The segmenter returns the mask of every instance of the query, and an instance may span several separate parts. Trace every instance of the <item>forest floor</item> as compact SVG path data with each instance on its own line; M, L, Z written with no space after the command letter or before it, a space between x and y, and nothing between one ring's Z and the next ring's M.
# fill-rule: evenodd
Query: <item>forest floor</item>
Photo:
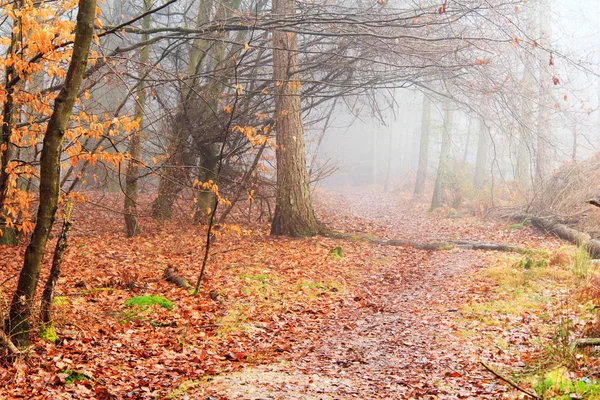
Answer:
M162 278L165 267L172 267L193 283L199 272L203 251L202 229L181 222L160 224L143 220L143 234L134 239L124 239L120 220L107 210L103 216L89 212L90 203L78 206L72 244L68 252L54 307L55 321L61 340L55 344L36 338L29 358L0 368L0 398L161 398L220 399L473 399L528 398L525 394L490 374L481 361L538 398L600 398L600 364L592 351L576 352L570 342L593 326L595 305L591 299L600 292L593 267L578 249L523 225L457 213L446 208L429 214L426 206L401 193L382 193L380 188L316 193L318 217L331 229L355 235L355 239L313 238L294 239L269 237L267 225L257 224L219 232L200 294L194 297ZM464 250L453 248L437 251L372 244L367 238L404 239L423 243L456 240L508 244L529 249L527 254ZM16 282L24 247L1 247L2 300L7 302ZM155 305L150 307L125 306L127 299L144 295L163 296L173 303L172 310ZM106 197L101 203L109 209L119 207Z

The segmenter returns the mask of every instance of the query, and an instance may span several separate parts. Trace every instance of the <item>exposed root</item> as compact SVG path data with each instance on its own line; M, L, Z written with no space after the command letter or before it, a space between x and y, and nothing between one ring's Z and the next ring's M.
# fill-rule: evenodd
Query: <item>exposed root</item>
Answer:
M14 344L4 331L0 330L0 343L7 351L10 357L11 356L18 356L24 354L26 351L19 350Z
M179 275L175 269L169 267L167 268L166 268L164 272L163 277L166 281L174 284L178 287L186 289L190 289L192 287L187 280Z

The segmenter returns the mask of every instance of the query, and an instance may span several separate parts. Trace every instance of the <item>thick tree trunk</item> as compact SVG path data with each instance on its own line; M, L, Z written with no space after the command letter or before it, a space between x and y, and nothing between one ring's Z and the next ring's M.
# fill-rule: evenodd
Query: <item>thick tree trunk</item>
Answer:
M419 151L419 156L417 174L414 193L416 195L422 195L425 190L425 185L427 174L428 165L429 145L431 118L431 101L427 95L423 95L423 99L421 125L421 133Z
M209 44L207 40L197 39L191 43L188 59L187 75L183 92L181 98L180 109L168 138L167 151L168 157L165 168L162 169L158 187L157 197L152 204L152 216L156 219L170 219L172 215L172 207L178 195L190 178L189 167L195 164L194 155L189 146L190 136L188 118L192 110L196 106L192 100L198 85L198 75L202 71L202 67ZM213 4L213 0L201 0L198 7L196 26L200 27L209 22Z
M226 43L229 33L225 32L217 34L216 41L213 47L210 68L213 72L213 76L210 81L206 91L207 93L205 102L200 107L200 112L206 122L214 119L219 107L219 100L227 81L228 71L232 69L236 62L225 58ZM202 144L199 149L198 181L203 182L213 181L217 183L217 170L220 152L218 143ZM212 190L199 187L196 194L196 207L193 221L207 223L215 203L215 194ZM214 19L218 21L228 19L239 7L242 0L234 0L227 3L221 3L217 8ZM208 136L203 131L204 137Z
M145 81L148 67L149 55L149 46L144 46L140 53L140 62L139 77L140 81L137 86L135 99L135 117L139 122L139 129L135 130L130 137L129 150L129 157L126 172L126 180L124 206L124 212L127 237L133 237L140 233L139 225L137 219L138 180L139 176L139 161L141 157L141 136L146 99L145 89L146 89ZM149 30L151 21L151 15L149 14L143 18L142 25L142 30ZM152 6L152 0L144 0L144 12L148 12ZM149 35L145 32L140 38L143 43L149 39Z
M445 188L449 166L453 124L453 111L448 104L445 107L444 126L442 130L442 142L441 146L440 157L431 205L431 210L441 207L444 203L445 197Z
M273 31L273 69L275 85L275 102L277 177L277 188L275 213L270 234L277 235L304 236L317 234L320 229L313 210L306 165L306 159L300 93L300 78L297 72L298 66L298 46L296 34L291 32ZM273 14L276 18L294 15L295 11L295 4L293 0L273 0Z
M480 119L479 126L479 134L477 152L475 169L473 179L473 186L478 189L481 189L484 185L485 181L489 174L488 165L487 161L489 150L489 135L486 128L484 121Z
M211 181L216 182L217 178L216 171L219 159L219 153L217 145L207 145L209 146L204 146L200 149L201 155L200 154L201 161L199 167L199 173L198 180L203 183ZM215 201L215 193L209 188L205 188L199 187L196 196L196 209L194 215L194 221L197 223L206 223L214 207Z
M517 151L517 159L516 178L524 188L530 187L532 183L531 168L532 153L531 148L533 144L531 133L534 125L533 116L533 108L530 100L526 99L522 109L522 120L519 131L519 139ZM526 65L522 83L525 87L533 92L535 87L535 77L530 69L531 65Z
M519 138L517 152L516 178L519 182L522 188L526 189L532 185L533 181L532 173L533 149L535 145L533 136L534 128L534 108L532 99L526 97L521 106L522 115L519 130ZM536 91L535 62L535 58L533 52L526 52L523 64L524 69L521 81L522 85L532 97ZM534 7L529 7L525 16L527 20L527 34L531 37L537 37L538 27L537 18Z
M80 0L77 18L77 24L72 57L63 88L55 100L54 109L44 137L40 163L40 174L39 203L36 223L31 239L24 256L24 264L19 276L19 280L11 304L7 331L17 346L28 346L30 338L30 321L32 301L37 287L46 244L53 224L59 197L60 169L60 158L63 139L68 123L83 77L87 62L90 45L93 34L96 4L96 0Z
M188 131L186 128L183 116L180 116L176 122L170 137L167 152L169 156L165 165L161 170L161 174L159 182L157 198L152 202L152 218L160 220L171 219L173 211L173 205L179 194L190 179L189 168L185 168L193 165L193 155L189 149L188 140Z

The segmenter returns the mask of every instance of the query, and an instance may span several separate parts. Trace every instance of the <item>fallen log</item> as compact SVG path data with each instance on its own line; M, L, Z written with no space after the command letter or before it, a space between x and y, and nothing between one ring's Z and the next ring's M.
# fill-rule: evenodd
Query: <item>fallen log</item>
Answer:
M331 233L327 236L342 239L350 239L369 242L375 244L385 246L411 247L423 250L435 251L446 250L450 250L456 248L471 250L482 250L523 253L527 253L528 249L520 247L503 244L484 242L475 242L460 240L454 240L435 242L421 243L407 240L374 238L369 236L359 236L341 233Z
M520 221L530 221L532 225L541 230L555 235L576 245L584 247L591 257L595 259L600 258L600 241L592 238L589 234L579 231L559 222L553 220L547 217L538 217L530 215L517 215L512 217L512 219Z

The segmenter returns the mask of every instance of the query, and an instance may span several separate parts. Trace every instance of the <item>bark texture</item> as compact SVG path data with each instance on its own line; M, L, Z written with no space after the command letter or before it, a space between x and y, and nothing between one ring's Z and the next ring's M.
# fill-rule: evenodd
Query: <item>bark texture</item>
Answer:
M300 78L297 72L298 68L298 46L296 34L291 32L273 31L273 69L275 85L275 122L277 147L276 151L277 165L277 189L275 213L271 231L272 235L307 236L319 233L319 226L313 210L306 165L304 134L302 121L300 91ZM295 11L295 2L291 0L273 0L273 13L276 18L294 15Z
M145 82L145 78L147 73L149 57L149 46L144 46L140 53L140 64L139 77L140 81L136 89L135 108L135 117L139 122L139 129L135 130L130 137L129 150L129 157L126 172L126 180L124 206L124 213L127 237L137 236L140 232L137 216L138 183L139 173L139 162L141 155L141 138L146 97L145 91L146 87ZM150 28L151 19L151 15L149 14L142 19L142 29L146 31ZM152 0L144 0L144 12L148 12L152 6ZM140 41L144 42L149 39L149 34L143 33Z
M40 202L38 207L36 224L29 244L25 252L23 268L20 272L18 284L11 303L8 323L6 327L11 338L17 346L23 347L29 345L30 339L30 319L32 302L38 282L45 249L49 235L53 225L59 198L60 168L60 158L63 139L68 123L81 83L87 63L89 50L94 30L96 0L80 0L77 18L77 24L72 57L63 88L55 100L54 109L47 128L43 143L40 164L40 181L39 194Z
M41 300L40 318L40 322L44 329L49 329L52 325L52 320L51 311L56 285L60 276L64 255L68 246L68 236L72 223L72 214L73 204L69 202L65 211L65 215L62 230L55 247L50 273L45 285Z
M15 114L13 97L17 85L14 80L17 72L13 64L6 67L4 89L6 92L6 99L2 107L2 121L0 139L0 212L7 216L9 215L4 208L7 200L9 187L9 179L10 175L9 166L10 161L14 158L15 148L11 142L10 138L14 124L14 118ZM15 52L19 43L22 39L21 18L16 18L11 35L11 42L7 50L7 55L16 56ZM9 237L16 234L15 230L6 228L0 224L1 233ZM22 7L22 1L17 1L13 4L15 9ZM10 240L6 243L13 243Z
M178 195L190 179L189 170L186 166L194 165L194 155L189 147L190 137L190 117L196 106L192 100L198 85L198 76L201 71L209 45L209 41L198 38L191 43L188 58L187 75L179 106L179 111L173 122L173 126L167 141L167 148L168 158L161 172L158 188L158 194L152 205L152 216L156 219L170 219L172 215L172 207ZM201 0L198 7L196 26L200 27L209 22L213 6L213 0Z
M419 151L419 156L417 174L414 193L416 195L420 195L424 194L428 165L429 143L431 120L431 101L428 96L424 95L422 108L421 129L421 133Z
M536 182L543 185L550 175L552 167L552 160L550 156L551 144L553 139L552 130L552 115L554 103L552 95L553 77L551 73L547 68L547 64L545 60L544 54L540 54L539 80L540 78L538 121L536 163ZM541 41L543 46L548 49L552 49L551 36L552 38L551 9L551 5L549 0L541 0L537 6L539 11L539 25Z
M554 234L560 238L568 241L576 245L584 247L593 259L600 259L600 241L592 238L590 235L585 232L576 230L564 224L558 222L550 218L538 217L527 215L517 215L512 217L513 220L522 221L529 220L534 226L546 232Z
M475 169L473 177L473 186L478 189L482 188L484 186L486 178L489 176L488 163L489 144L490 140L484 121L480 120L478 143Z
M445 107L444 126L442 130L442 142L441 146L440 157L431 205L432 210L443 206L445 199L445 189L449 167L452 136L453 122L453 111L448 104Z

